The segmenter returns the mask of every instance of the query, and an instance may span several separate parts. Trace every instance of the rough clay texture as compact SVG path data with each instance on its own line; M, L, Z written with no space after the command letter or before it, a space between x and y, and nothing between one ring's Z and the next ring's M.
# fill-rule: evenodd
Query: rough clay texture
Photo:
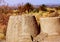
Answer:
M60 42L60 17L54 17L56 18L53 17L51 18L40 18L40 23L41 29L41 33L36 37L33 39L39 42Z
M32 36L33 37L37 36L38 32L38 26L34 16L29 16L25 15L27 16L11 16L9 20L7 29L6 38L6 42L32 42L31 37Z
M41 33L40 34L38 34L38 26L37 27L36 20L34 19L34 16L31 17L31 16L11 16L8 24L8 28L7 28L7 36L6 36L6 42L60 42L60 18L46 18L46 19L40 19ZM31 36L34 37L34 40L32 41L32 39ZM37 35L38 34L38 35ZM36 37L35 37L36 36Z
M43 33L40 34L36 37L34 38L35 42L38 42L36 41L41 42L60 42L60 35L52 35L42 34Z

